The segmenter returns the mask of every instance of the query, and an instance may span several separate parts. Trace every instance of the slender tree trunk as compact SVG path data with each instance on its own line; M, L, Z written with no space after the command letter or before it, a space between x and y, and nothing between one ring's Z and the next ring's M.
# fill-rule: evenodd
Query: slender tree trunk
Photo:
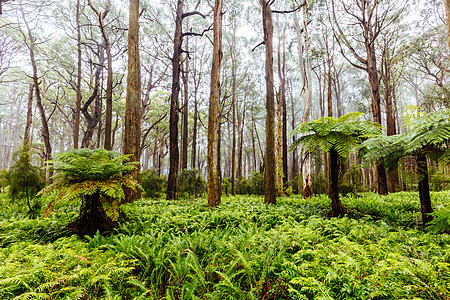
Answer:
M51 160L52 154L52 147L50 141L50 134L48 125L48 121L45 114L45 110L43 105L42 100L36 61L35 56L35 39L30 28L25 16L25 13L21 4L20 8L24 22L26 26L29 40L28 43L29 53L32 66L33 76L32 74L34 87L36 97L36 101L40 114L42 127L41 130L41 134L45 147L45 160L47 161ZM53 172L51 170L48 177L51 177Z
M237 129L238 133L237 144L237 157L238 155L237 162L237 172L236 176L239 182L243 177L243 167L242 169L243 163L243 130L245 123L245 115L246 111L245 106L242 111L242 115L241 118L237 117ZM245 103L245 98L244 101Z
M192 156L191 167L192 169L196 169L197 143L198 114L198 107L197 94L195 91L194 98L194 121L193 128L192 147Z
M419 177L419 181L418 185L419 191L419 196L420 200L422 217L423 227L425 227L427 223L432 220L432 216L428 214L434 212L431 205L431 201L429 183L428 173L427 160L425 155L419 155L416 159Z
M128 66L127 87L125 117L124 148L124 154L130 154L130 161L136 162L140 162L141 129L140 125L141 121L141 88L140 65L139 42L139 0L130 0L129 15L128 46ZM134 191L127 189L125 191L125 202L132 202L136 200L140 197L140 190ZM131 173L134 179L139 180L139 164Z
M277 155L278 153L277 162L277 195L282 197L283 193L283 158L282 131L282 103L281 96L282 95L278 94L277 99Z
M103 40L103 45L105 49L106 53L108 66L107 69L107 77L106 100L105 125L104 148L107 150L111 150L112 121L112 99L113 77L112 62L111 45L108 37L106 33L106 29L105 18L109 14L111 6L110 0L108 0L107 7L104 12L100 12L92 5L91 0L88 0L88 4L98 17L98 26L101 32ZM100 143L100 139L98 139L97 143Z
M213 29L214 33L213 54L213 58L211 72L211 85L209 105L208 136L207 172L208 198L208 206L212 207L220 204L221 190L221 184L218 170L219 166L218 158L219 159L218 147L219 139L218 135L219 125L219 112L220 90L220 70L223 53L222 52L222 0L215 0L214 13L214 20Z
M231 102L232 108L232 143L231 164L231 194L234 195L236 194L236 68L235 47L236 25L236 18L234 18L233 35L232 45L230 48L231 63L232 81L232 104Z
M264 35L264 40L266 57L265 68L266 94L266 145L264 179L265 179L264 183L265 203L276 205L276 170L275 147L275 115L274 92L273 63L273 28L272 15L270 1L264 0L260 0L262 11Z
M445 7L446 13L446 18L447 36L448 48L449 54L449 58L450 56L450 0L444 0Z
M341 162L340 164L339 156L336 150L333 147L330 151L330 179L331 183L330 185L329 196L331 200L332 210L331 217L337 217L346 214L347 212L346 208L344 207L339 198L339 177Z
M380 86L376 61L375 44L373 43L369 43L369 39L366 39L367 65L367 70L371 89L372 105L373 120L381 125L381 110L380 101L379 84ZM388 195L387 179L386 172L384 168L381 163L378 163L376 167L377 171L378 183L378 193L381 195Z
M107 150L111 150L112 123L112 100L113 78L112 61L111 46L109 40L105 35L105 46L107 58L108 65L107 74L107 78L106 101L105 124L104 148Z
M285 34L286 28L284 28L283 33L283 50L281 55L281 39L279 27L277 21L277 29L279 41L278 44L278 73L280 80L280 98L281 102L279 107L281 115L281 145L282 149L281 153L282 167L282 179L283 185L279 187L283 189L287 188L288 180L288 168L287 145L287 119L286 96L286 80L285 59L286 61L285 52Z
M298 172L298 153L297 148L293 150L292 155L292 161L291 178L293 184L296 176L297 176ZM294 98L292 94L292 89L290 89L291 107L291 126L293 131L295 128L295 124L296 120L295 115L295 105ZM292 137L292 141L293 143L297 140L297 136L295 133Z
M84 148L89 148L90 146L95 129L100 121L101 119L101 101L99 93L100 84L101 66L104 61L103 49L99 45L99 64L95 73L94 86L93 92L81 110L87 123L87 127L82 140L81 147ZM89 112L89 107L93 101L94 103L93 116Z
M309 122L312 103L311 71L311 68L309 54L309 39L307 29L307 5L303 5L303 28L300 27L296 14L294 14L294 23L297 34L297 39L299 46L299 54L300 72L302 77L303 85L301 92L303 100L303 122ZM303 159L304 163L302 167L303 181L303 197L308 198L313 196L312 186L311 167L309 158L309 153L305 151L303 154ZM302 36L301 38L302 29L303 29L304 39L304 52L303 49ZM305 61L303 58L305 52Z
M25 147L29 147L31 143L30 134L31 127L32 123L32 110L33 94L34 86L31 82L29 85L28 105L27 106L27 115L25 131L23 141L23 146Z
M169 140L170 153L168 182L166 194L167 200L178 200L178 167L179 157L178 136L179 104L180 82L180 65L182 49L182 18L184 2L183 0L178 0L177 5L175 30L173 55L172 60L172 84L169 129L170 133Z
M185 66L182 78L183 78L184 105L183 106L183 126L182 143L181 170L187 169L188 161L188 143L189 145L188 136L189 129L188 126L188 117L189 109L188 111L189 93L188 82L189 82L188 78L189 66L189 59L190 58L186 57L185 62ZM186 40L186 50L188 50L188 44Z
M81 103L81 97L82 99L81 90L81 70L82 64L81 41L81 34L80 15L81 13L80 0L77 0L76 27L77 25L77 51L78 55L77 70L77 88L76 95L75 116L74 133L73 142L73 146L76 150L79 145L79 129L80 125Z
M382 62L383 66L382 70L383 74L383 81L385 89L385 100L387 133L388 137L396 134L396 128L394 115L393 104L393 95L395 92L393 86L392 87L391 68L390 64L391 60L389 54L390 49L386 49L386 53L384 57ZM396 192L399 182L398 169L396 166L387 176L387 183L389 192Z

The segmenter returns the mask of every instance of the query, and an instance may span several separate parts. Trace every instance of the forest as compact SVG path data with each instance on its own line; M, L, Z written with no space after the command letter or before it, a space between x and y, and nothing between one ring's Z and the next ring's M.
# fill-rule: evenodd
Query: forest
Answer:
M450 0L277 0L128 0L0 0L0 207L0 299L450 299Z

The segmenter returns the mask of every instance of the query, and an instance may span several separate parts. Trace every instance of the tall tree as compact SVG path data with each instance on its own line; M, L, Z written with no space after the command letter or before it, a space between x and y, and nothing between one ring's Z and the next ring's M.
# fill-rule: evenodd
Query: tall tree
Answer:
M308 13L306 1L303 7L303 26L301 27L295 12L294 15L294 23L296 31L299 53L299 59L300 71L302 79L302 87L301 92L303 103L303 122L309 121L311 112L312 101L311 66L309 54L309 49L310 43L307 28L308 20L307 15ZM303 154L302 174L303 180L303 197L313 197L311 170L311 165L309 157L309 153L305 151ZM303 39L301 38L303 33Z
M178 173L179 165L178 167L179 157L178 134L179 106L180 80L182 45L182 27L184 0L178 0L177 4L175 26L174 43L172 61L172 82L171 95L170 118L170 148L169 169L168 182L166 194L167 200L177 200L178 196L177 194L178 190Z
M170 141L169 145L170 149L170 157L168 183L166 193L166 200L176 200L178 197L178 181L179 159L178 132L179 110L180 77L181 71L181 56L184 51L182 48L183 37L190 35L197 36L201 36L205 31L201 34L188 32L184 34L182 28L183 19L195 15L199 15L204 18L207 17L198 11L194 11L183 13L184 7L184 0L178 0L177 4L175 24L175 30L173 42L172 71L171 99L169 128L170 132Z
M221 190L221 185L219 177L218 163L219 155L218 151L219 135L219 112L220 90L220 70L223 53L222 52L222 10L223 0L215 0L213 30L214 34L213 47L213 58L211 72L211 79L210 92L209 109L208 132L207 174L208 178L208 206L216 206L220 204Z
M232 40L230 44L231 71L232 77L232 104L231 102L232 108L232 134L231 167L231 191L232 195L236 195L236 91L236 58L236 28L237 30L236 21L236 16L233 20L233 25Z
M345 15L350 19L349 21L359 25L361 32L362 39L357 39L345 34L341 27L344 22L337 17L334 0L332 0L332 12L334 21L335 35L343 56L352 65L367 72L368 77L371 90L372 108L373 120L381 125L381 120L380 81L377 67L376 44L377 39L382 31L392 23L397 20L402 10L399 10L400 5L394 0L378 1L354 0L349 4L340 0ZM388 194L386 171L380 162L376 165L378 181L378 193L384 195ZM343 45L347 48L357 61L356 63L349 59L343 50ZM351 40L357 41L357 46L364 46L364 54L359 53L357 49L352 43Z
M111 4L110 0L107 1L107 6L103 12L101 12L92 5L91 0L88 0L88 4L98 17L98 26L101 32L103 39L103 43L105 50L107 58L108 67L107 68L107 77L106 100L105 127L105 133L104 148L107 150L111 150L112 119L112 100L113 80L112 57L111 49L111 45L110 41L106 32L106 26L105 19L109 13L111 8Z
M80 19L81 7L80 0L77 0L76 13L77 40L77 52L78 56L77 65L77 79L76 94L75 117L74 131L73 142L73 148L77 149L79 145L79 131L80 125L81 103L82 96L81 92L82 62L81 38L81 28Z
M22 31L21 32L24 38L25 43L29 51L29 55L32 67L32 76L36 99L37 106L40 114L42 127L41 130L41 135L44 142L45 147L45 151L44 156L46 161L51 160L52 154L52 146L50 142L50 133L48 123L48 121L45 110L42 100L42 96L40 82L37 67L35 51L36 47L36 39L33 35L33 33L29 23L27 19L27 15L25 11L21 0L20 3L20 11L23 20L26 27L27 32L26 33ZM51 175L50 171L49 178Z
M444 0L445 7L446 13L446 19L447 35L448 51L449 58L450 56L450 0Z
M262 17L264 34L265 56L266 54L265 65L266 97L266 149L264 163L264 189L265 203L275 205L277 200L276 189L276 169L275 146L275 115L274 86L273 63L273 25L271 3L274 1L260 0L260 4L262 8Z
M139 8L140 4L139 0L130 0L129 5L129 18L128 41L128 64L127 87L126 99L125 118L124 147L124 154L130 154L130 161L138 162L140 161L141 115L141 89L140 66L139 43ZM139 190L125 189L125 202L132 202L136 200L141 196ZM135 180L139 180L139 166L130 172Z
M183 84L184 103L183 104L183 123L182 130L183 128L182 137L182 142L181 165L181 170L186 169L188 165L188 147L189 143L188 136L189 130L188 126L189 108L188 110L189 104L189 78L188 74L189 70L189 56L186 56L183 65L184 65L184 69L182 74ZM188 39L186 39L186 51L189 51L188 43Z

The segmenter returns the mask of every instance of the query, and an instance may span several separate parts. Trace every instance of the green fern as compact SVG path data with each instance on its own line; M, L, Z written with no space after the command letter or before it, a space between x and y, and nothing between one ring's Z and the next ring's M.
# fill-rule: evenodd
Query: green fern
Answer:
M128 173L135 168L138 163L134 162L128 162L128 156L102 149L76 149L55 155L55 159L51 161L51 168L55 171L54 182L42 190L40 194L50 194L54 193L55 197L47 206L43 216L45 218L52 212L58 202L71 202L81 200L81 207L87 207L89 201L95 201L95 199L99 199L101 205L102 213L101 214L105 216L107 221L115 222L119 219L120 213L120 205L125 197L124 187L134 191L142 189L136 180L131 177ZM83 211L81 209L79 219L82 218ZM91 230L88 234L95 234L95 230Z
M369 121L357 121L364 114L356 112L353 112L336 119L332 117L327 117L316 120L303 123L291 133L295 133L303 135L293 143L290 149L291 151L296 148L302 147L311 152L318 147L329 153L331 149L335 149L342 159L347 159L353 148L364 140L381 134L380 126L376 123Z

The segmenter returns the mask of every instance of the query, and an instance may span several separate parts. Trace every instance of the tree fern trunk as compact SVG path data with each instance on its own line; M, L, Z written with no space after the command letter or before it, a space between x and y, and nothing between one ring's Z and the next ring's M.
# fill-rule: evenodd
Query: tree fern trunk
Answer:
M82 237L86 235L91 236L95 235L96 231L103 232L109 230L116 226L116 222L112 222L106 219L104 210L102 205L100 201L100 196L97 192L95 194L87 196L83 199L83 203L80 210L79 215L76 220L68 224L67 228L71 230L75 233Z
M329 197L331 198L332 212L331 217L337 217L343 215L347 213L347 209L344 207L339 198L339 172L340 166L339 157L337 152L333 147L330 151L330 181L331 181L329 193Z
M419 191L419 197L420 199L422 218L424 228L428 222L432 220L432 216L428 215L433 212L431 204L430 191L428 177L428 170L426 157L423 155L419 155L416 160L418 169L419 177L419 181L418 185Z

